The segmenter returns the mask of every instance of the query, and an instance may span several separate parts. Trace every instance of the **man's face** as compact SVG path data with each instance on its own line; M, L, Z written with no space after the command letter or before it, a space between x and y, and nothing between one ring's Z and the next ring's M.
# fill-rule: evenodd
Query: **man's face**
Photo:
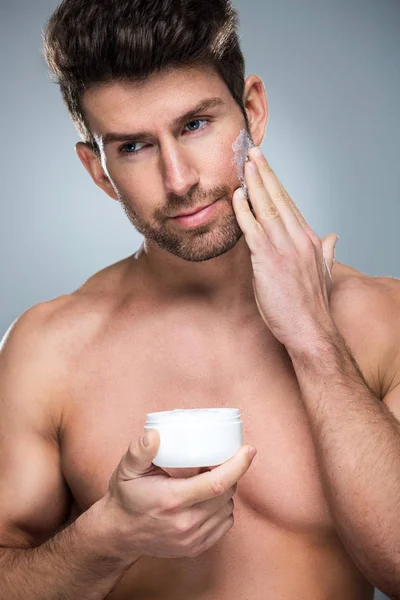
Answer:
M239 186L238 175L234 162L232 145L245 125L243 116L222 79L209 68L177 69L152 76L143 82L117 82L93 89L85 94L83 101L89 125L100 147L102 166L133 225L149 241L180 258L190 261L204 261L218 256L230 250L242 236L232 206L233 191ZM209 205L213 206L195 216L186 216ZM186 218L177 218L184 213Z

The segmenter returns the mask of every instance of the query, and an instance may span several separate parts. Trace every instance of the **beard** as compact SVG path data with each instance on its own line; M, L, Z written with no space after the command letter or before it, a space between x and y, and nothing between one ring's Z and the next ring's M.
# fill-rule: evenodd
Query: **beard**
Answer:
M128 218L138 232L148 241L152 241L160 248L184 260L194 262L202 262L223 255L234 247L243 235L236 218L232 205L230 189L226 186L219 186L208 192L204 192L198 189L192 190L184 197L173 194L169 194L165 208L155 210L153 222L146 221L134 211L127 200L118 192L119 200ZM200 226L183 229L175 228L171 219L167 215L175 214L181 210L187 211L201 204L209 204L217 200L227 205L220 210L226 209L224 216L214 217Z

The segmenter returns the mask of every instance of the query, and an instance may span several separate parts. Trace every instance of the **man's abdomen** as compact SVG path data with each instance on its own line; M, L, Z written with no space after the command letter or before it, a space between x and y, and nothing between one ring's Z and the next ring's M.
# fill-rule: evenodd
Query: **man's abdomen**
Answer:
M250 509L235 500L235 523L232 529L212 548L198 557L182 559L159 559L151 557L142 557L125 575L108 599L113 600L286 600L372 600L374 591L352 562L333 529L299 533L292 532L269 522L254 509Z

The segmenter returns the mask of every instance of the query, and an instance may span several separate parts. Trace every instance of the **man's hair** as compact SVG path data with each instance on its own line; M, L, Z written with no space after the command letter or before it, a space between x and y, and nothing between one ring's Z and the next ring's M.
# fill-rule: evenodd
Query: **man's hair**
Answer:
M248 129L248 123L243 101L245 78L245 65L237 33L238 15L229 0L63 0L50 18L44 34L44 51L47 62L60 87L63 99L71 118L83 140L99 155L99 148L88 126L82 106L82 97L85 91L96 85L116 81L142 81L152 74L169 68L210 66L220 75L243 114Z

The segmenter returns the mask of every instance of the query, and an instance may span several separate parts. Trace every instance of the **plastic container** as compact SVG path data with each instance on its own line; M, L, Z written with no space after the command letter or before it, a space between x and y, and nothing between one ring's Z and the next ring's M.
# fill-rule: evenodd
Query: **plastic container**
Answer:
M160 448L152 464L160 467L171 468L206 467L216 466L223 463L234 455L242 444L242 423L239 409L231 408L211 408L206 409L180 409L146 414L146 420L145 431L152 429L158 430L160 435Z

